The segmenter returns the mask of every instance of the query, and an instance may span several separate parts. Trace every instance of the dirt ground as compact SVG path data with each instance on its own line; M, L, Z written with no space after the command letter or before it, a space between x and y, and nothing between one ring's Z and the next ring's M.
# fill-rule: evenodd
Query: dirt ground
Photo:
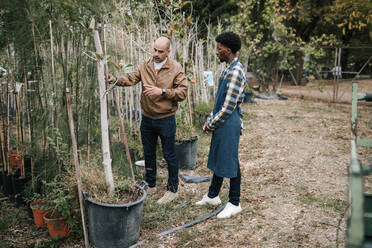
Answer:
M348 203L348 168L350 157L349 135L350 131L351 95L351 82L342 82L339 87L339 103L330 103L333 90L332 85L285 86L280 92L289 98L285 101L256 99L254 104L246 104L242 107L245 113L244 122L245 129L241 138L240 153L240 160L242 172L241 203L244 212L234 218L226 220L219 220L215 217L192 227L169 235L156 241L156 247L343 247L345 243L346 218L345 213ZM197 201L208 188L209 182L196 185L184 184L181 188L181 196L185 199L191 194L190 201ZM371 105L363 106L360 111L361 122L366 122L363 132L372 138L371 117ZM205 168L206 157L199 157L201 166L194 173L186 172L180 174L211 175ZM372 92L372 81L364 81L359 84L360 92ZM225 183L221 195L226 202L228 193L227 183ZM372 152L368 151L360 157L365 159L372 158ZM154 243L150 242L139 247L153 247ZM214 209L209 207L209 213Z
M302 86L283 86L280 91L289 100L267 100L255 99L255 103L243 104L245 129L241 138L239 155L242 173L241 198L242 213L231 219L219 220L215 216L191 227L180 230L160 238L155 238L158 233L194 220L215 210L215 207L198 207L194 205L208 189L209 182L197 184L188 184L181 181L180 190L180 198L175 202L161 207L154 203L164 193L167 175L165 167L159 167L158 191L146 198L144 206L139 247L299 247L345 247L346 211L348 204L348 167L350 159L349 136L350 132L351 94L351 82L342 82L340 86L340 103L330 103L333 90L332 85L327 84ZM43 240L47 238L46 230L36 229L32 224L32 220L24 213L19 215L19 223L12 228L6 240L18 240L10 247L33 247L36 239L28 230L40 233ZM210 136L201 134L199 141L198 166L194 171L179 171L181 175L211 176L210 171L206 167ZM363 104L360 109L361 133L372 138L371 118L372 104ZM72 237L60 247L83 247L82 238ZM372 80L359 83L361 92L372 92ZM363 161L372 161L372 152L365 149L358 153ZM225 203L228 199L228 180L225 180L220 196Z

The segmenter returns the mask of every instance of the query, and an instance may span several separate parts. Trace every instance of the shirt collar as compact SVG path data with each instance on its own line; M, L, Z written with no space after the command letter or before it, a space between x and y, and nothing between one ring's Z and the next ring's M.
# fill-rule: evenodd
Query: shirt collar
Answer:
M159 69L165 65L168 59L167 56L162 62L158 63L157 64L154 60L154 68L157 67L159 68L157 69Z
M231 61L226 63L226 66L229 67L237 61L239 59L236 57L234 57Z

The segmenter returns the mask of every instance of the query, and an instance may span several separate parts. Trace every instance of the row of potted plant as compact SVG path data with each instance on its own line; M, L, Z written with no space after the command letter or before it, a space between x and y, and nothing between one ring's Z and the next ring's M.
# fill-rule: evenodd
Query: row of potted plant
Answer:
M51 182L43 182L44 194L33 193L26 199L32 211L34 222L38 227L42 227L47 226L50 236L53 238L57 236L63 236L65 237L69 235L70 231L78 225L77 220L76 213L78 209L76 196L69 185L66 185L67 182L63 180L57 175Z
M43 200L39 200L30 205L30 207L32 210L35 224L39 227L47 226L49 234L53 238L57 236L61 236L65 237L69 235L70 229L70 228L67 223L67 221L65 217L58 217L58 216L53 209L44 209L45 207L43 203Z

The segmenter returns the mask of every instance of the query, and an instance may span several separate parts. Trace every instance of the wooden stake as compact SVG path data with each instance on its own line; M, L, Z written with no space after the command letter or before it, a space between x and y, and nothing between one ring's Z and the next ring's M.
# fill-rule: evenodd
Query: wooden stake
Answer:
M51 20L49 20L50 38L50 43L51 57L52 69L51 67L52 80L52 84L54 88L53 104L53 108L52 119L53 127L56 127L56 105L57 89L55 79L54 57L53 40L52 24Z
M7 160L5 154L5 142L3 134L5 129L4 130L5 121L3 109L4 108L2 99L3 97L2 91L1 90L0 99L0 115L2 119L2 124L0 132L0 137L1 141L0 141L2 157L3 165L3 171L5 171L7 167Z
M116 92L117 88L113 90L113 95L115 100L118 116L119 119L122 132L122 136L125 147L125 148L130 169L132 178L134 182L135 178L132 163L128 145L127 137L126 135L125 128L121 113L120 108L118 96Z
M66 102L68 113L69 124L72 143L74 161L75 171L75 175L77 180L78 192L80 209L82 220L83 230L85 245L86 248L90 245L89 244L87 233L87 229L85 223L85 218L83 202L83 198L81 188L81 176L79 163L78 158L77 145L74 128L74 124L71 107L70 92L68 88L66 88Z
M89 97L88 104L89 102L88 106L88 110L86 111L88 111L87 124L87 164L89 167L90 161L90 113L91 97Z
M298 84L291 70L289 70L291 76L296 86L298 86Z

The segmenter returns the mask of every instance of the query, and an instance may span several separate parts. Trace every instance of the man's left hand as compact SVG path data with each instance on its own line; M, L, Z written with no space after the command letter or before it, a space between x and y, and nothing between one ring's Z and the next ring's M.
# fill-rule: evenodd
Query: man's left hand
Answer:
M155 86L149 85L151 86L146 86L146 88L143 93L147 96L149 97L150 96L160 96L162 94L162 90L159 88Z

